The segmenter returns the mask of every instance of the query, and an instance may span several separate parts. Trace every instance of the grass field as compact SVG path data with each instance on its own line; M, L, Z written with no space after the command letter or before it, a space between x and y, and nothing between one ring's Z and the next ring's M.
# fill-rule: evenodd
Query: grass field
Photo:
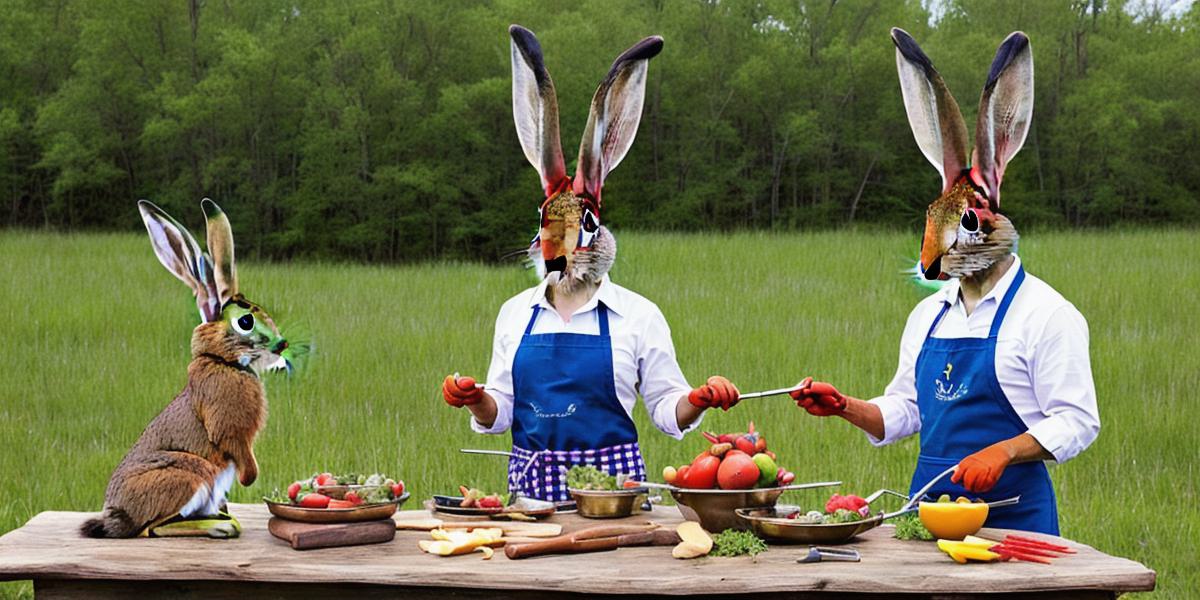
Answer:
M299 377L269 377L270 420L256 447L262 473L254 487L234 489L233 500L246 502L317 469L383 471L403 477L417 498L452 490L460 483L500 489L504 480L503 458L460 455L459 447L507 448L508 436L478 436L469 431L466 413L449 408L440 400L440 378L453 371L485 376L495 313L502 301L531 284L531 275L516 266L449 264L385 267L314 264L261 264L246 260L239 268L244 293L270 310L288 336L311 335L317 352ZM145 236L0 233L0 471L8 481L0 507L0 533L16 527L41 510L99 510L108 475L146 424L183 386L194 310L184 287L157 264ZM1158 571L1160 597L1185 597L1200 588L1196 554L1200 530L1198 486L1200 360L1197 356L1196 318L1200 311L1200 235L1192 231L1145 231L1030 234L1020 245L1027 268L1069 297L1090 321L1092 357L1103 425L1099 440L1079 458L1051 470L1058 493L1064 535L1111 553L1139 560ZM657 303L668 317L683 370L693 384L714 373L724 374L746 391L786 386L810 374L835 382L845 392L867 398L880 392L893 374L901 326L921 293L898 274L918 248L914 233L863 231L806 234L703 236L617 233L621 247L613 277ZM727 414L708 414L705 429L734 430L753 418L786 464L803 480L841 479L844 491L863 493L882 487L905 490L918 447L915 439L877 450L844 421L811 417L783 398L748 400ZM697 436L678 442L655 432L640 407L637 416L650 471L689 461L702 445ZM6 584L0 594L29 595L29 584ZM815 500L827 491L794 499Z

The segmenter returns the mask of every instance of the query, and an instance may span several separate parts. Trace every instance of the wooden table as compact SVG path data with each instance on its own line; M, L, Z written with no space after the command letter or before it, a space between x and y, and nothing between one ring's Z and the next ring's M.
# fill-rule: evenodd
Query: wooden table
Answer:
M187 539L96 540L79 537L78 526L90 513L44 512L0 538L0 580L33 580L37 597L148 598L156 597L293 598L335 593L358 599L390 597L421 598L577 597L579 593L642 595L707 595L754 594L755 598L822 598L857 593L865 597L904 593L913 598L956 598L987 594L991 597L1102 598L1128 591L1153 590L1156 574L1142 565L1069 541L1079 552L1046 565L1029 563L955 564L932 543L895 541L890 525L877 528L849 545L861 551L861 563L796 563L807 547L775 546L757 557L673 559L667 547L624 548L604 553L539 557L510 562L500 551L488 562L479 554L440 558L419 552L416 541L429 538L427 532L399 531L393 542L371 546L295 551L266 532L266 506L243 504L230 507L244 526L243 537L233 540ZM681 517L674 507L657 507L647 516L657 522L674 525ZM566 531L598 523L572 515L554 516Z

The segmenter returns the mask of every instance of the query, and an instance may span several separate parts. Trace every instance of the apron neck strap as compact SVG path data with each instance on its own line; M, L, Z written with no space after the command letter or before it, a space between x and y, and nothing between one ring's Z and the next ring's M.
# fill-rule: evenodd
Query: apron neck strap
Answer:
M1019 269L1010 286L1002 300L993 319L989 335L990 339L997 337L999 330L1018 289L1025 279L1025 272L1022 265Z
M610 334L609 327L608 310L606 305L602 301L598 301L597 305L599 328L599 335L607 338ZM524 331L524 335L530 335L536 322L542 308L540 305L534 305L531 316Z
M1025 272L1022 264L1013 281L1002 300L993 319L989 333L989 338L997 337L1000 328L1015 295L1025 278ZM942 307L940 311L933 321L925 337L927 339L932 336L938 325L948 311L951 305L951 301L943 301Z

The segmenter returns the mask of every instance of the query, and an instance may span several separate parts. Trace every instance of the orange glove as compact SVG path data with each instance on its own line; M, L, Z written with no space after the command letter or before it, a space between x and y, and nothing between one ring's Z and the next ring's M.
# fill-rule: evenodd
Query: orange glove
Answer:
M831 384L823 382L814 382L808 377L802 382L803 388L789 393L796 402L797 406L816 416L829 416L838 414L844 411L847 405L845 397Z
M689 394L688 401L693 405L702 409L718 407L726 411L738 403L740 392L727 378L720 376L713 376L708 378L705 385L692 390Z
M457 408L477 404L483 400L483 390L476 387L476 381L471 377L457 377L453 375L448 375L443 382L442 390L444 399L449 405Z
M1004 442L998 442L961 460L951 478L952 483L959 483L968 490L975 493L982 493L991 490L997 483L1005 469L1011 461L1011 456Z

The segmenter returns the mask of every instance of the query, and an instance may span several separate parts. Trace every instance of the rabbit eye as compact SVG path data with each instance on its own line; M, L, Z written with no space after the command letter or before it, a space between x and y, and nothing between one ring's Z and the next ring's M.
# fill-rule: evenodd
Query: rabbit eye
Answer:
M973 233L979 231L979 220L974 210L967 209L961 219L961 225L964 230Z
M594 232L599 228L594 215L590 210L586 210L583 217L582 228L589 233Z
M250 314L245 314L237 319L235 322L235 329L242 335L248 334L253 330L254 324L254 317Z

